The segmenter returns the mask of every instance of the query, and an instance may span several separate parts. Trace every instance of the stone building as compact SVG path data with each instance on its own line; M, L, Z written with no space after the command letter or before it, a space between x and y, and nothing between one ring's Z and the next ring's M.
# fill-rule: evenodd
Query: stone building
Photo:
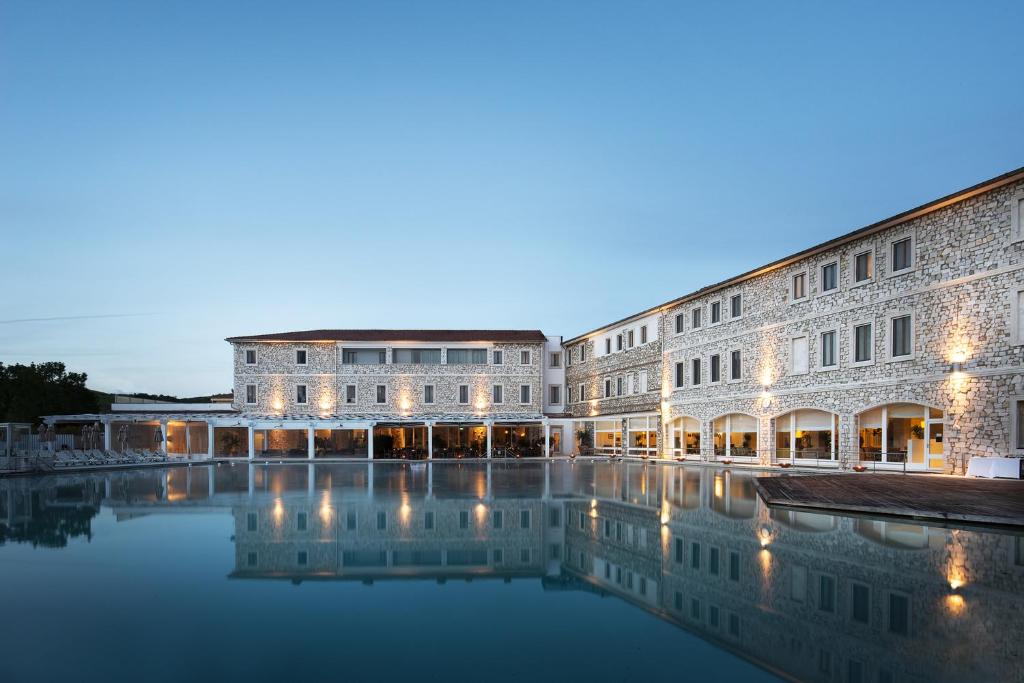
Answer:
M902 213L566 341L568 408L585 440L600 452L752 462L831 466L861 463L869 467L964 472L971 456L1024 454L1024 373L1024 230L1024 172L1023 168Z

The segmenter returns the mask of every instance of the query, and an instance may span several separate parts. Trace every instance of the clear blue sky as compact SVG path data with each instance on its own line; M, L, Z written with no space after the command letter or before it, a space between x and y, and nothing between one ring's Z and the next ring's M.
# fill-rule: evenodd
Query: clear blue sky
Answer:
M7 0L0 2L0 223L4 256L0 272L0 362L63 360L101 389L198 394L230 387L229 335L319 327L531 327L570 336L1024 164L1024 3L895 3L466 2L135 2Z

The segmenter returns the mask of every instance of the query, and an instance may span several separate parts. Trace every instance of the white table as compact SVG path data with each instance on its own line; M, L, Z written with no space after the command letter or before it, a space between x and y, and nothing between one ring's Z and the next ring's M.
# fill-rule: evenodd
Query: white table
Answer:
M971 476L991 478L1007 478L1020 479L1020 466L1021 460L1017 458L1001 457L972 457L969 463L967 475Z

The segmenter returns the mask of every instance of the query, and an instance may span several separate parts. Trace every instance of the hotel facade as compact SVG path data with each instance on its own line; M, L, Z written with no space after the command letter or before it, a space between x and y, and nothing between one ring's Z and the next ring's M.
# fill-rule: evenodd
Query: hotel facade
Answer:
M767 465L916 470L962 474L973 456L1024 456L1024 169L1019 169L567 340L535 330L321 330L230 337L235 379L232 403L209 406L118 406L107 416L52 416L51 424L96 421L104 426L104 445L157 443L168 452L256 458L276 456L392 458L520 457L588 454L717 461Z

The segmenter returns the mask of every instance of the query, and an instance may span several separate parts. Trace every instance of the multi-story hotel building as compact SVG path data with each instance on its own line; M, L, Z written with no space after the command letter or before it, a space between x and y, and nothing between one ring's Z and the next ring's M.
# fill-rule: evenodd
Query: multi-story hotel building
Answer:
M454 457L588 453L712 460L768 465L859 466L963 473L971 456L1024 454L1024 171L1019 169L566 340L533 330L320 330L231 337L234 363L234 402L197 415L177 406L126 408L106 416L62 416L50 421L100 420L106 427L106 444L128 423L128 441L152 445L150 427L168 452L207 452L215 456Z
M1020 169L881 221L565 341L569 411L584 428L583 444L600 452L687 457L767 464L775 462L822 465L863 461L875 466L963 473L971 456L1024 454L1024 169Z

